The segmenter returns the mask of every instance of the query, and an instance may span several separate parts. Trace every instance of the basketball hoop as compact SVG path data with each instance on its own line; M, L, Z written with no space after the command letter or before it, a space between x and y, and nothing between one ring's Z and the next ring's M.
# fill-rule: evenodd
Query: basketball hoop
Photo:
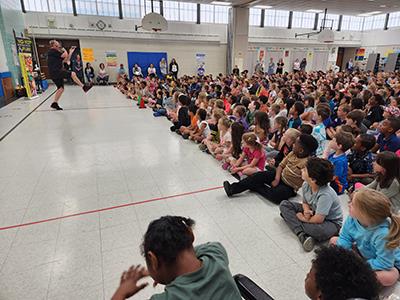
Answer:
M141 22L141 26L135 25L136 32L138 28L141 28L146 31L152 31L157 33L162 31L166 31L168 28L168 24L166 19L161 15L153 12L148 14L144 16Z

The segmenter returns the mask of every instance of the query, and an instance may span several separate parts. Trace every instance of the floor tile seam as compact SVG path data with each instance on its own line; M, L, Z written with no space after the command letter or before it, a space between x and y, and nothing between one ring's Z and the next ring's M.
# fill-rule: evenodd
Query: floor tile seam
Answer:
M105 300L105 293L104 274L104 270L103 253L103 246L102 233L100 219L100 213L98 213L98 225L99 229L100 243L100 255L101 261L102 279L102 283L103 299Z
M48 162L47 161L46 165L45 169L44 167L36 183L32 193L29 200L27 207L24 213L20 219L19 223L22 223L26 215L28 210L34 194L41 178L43 175L44 171L47 166ZM0 273L2 272L3 268L7 261L11 250L14 245L16 241L17 236L21 228L17 228L16 232L7 252L6 257L3 261L3 262L0 266ZM46 100L43 102L44 103Z

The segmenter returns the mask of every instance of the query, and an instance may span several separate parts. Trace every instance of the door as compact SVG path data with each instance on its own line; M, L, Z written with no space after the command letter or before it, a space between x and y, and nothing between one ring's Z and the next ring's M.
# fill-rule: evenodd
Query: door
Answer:
M342 69L344 57L345 48L343 47L339 47L338 50L337 58L336 62L336 66L339 66L341 71Z

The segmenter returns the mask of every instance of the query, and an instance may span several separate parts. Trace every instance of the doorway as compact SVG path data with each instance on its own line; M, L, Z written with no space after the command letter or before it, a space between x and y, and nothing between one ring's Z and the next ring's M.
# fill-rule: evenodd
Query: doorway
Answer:
M48 66L47 61L47 52L49 51L50 47L49 43L51 39L39 38L35 39L37 51L39 57L39 61L41 69L41 72L45 74L47 79L48 78L49 78ZM68 50L71 46L75 46L76 48L71 58L71 62L74 60L77 54L81 55L80 44L79 40L75 39L56 39L60 42L61 42L63 47Z
M339 47L338 49L338 53L336 62L336 66L339 66L341 72L342 68L344 57L345 48L343 47Z

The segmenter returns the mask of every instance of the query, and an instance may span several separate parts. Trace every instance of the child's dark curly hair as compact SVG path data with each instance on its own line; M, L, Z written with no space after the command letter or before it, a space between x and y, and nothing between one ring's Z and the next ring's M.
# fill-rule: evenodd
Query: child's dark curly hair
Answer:
M324 186L326 185L333 180L334 172L334 168L331 162L327 160L320 158L316 157L312 157L307 160L306 166L309 177L315 180L317 185L320 186Z
M340 300L356 298L374 300L379 298L380 286L376 278L375 272L371 268L368 263L353 252L337 246L331 246L329 247L321 247L315 251L316 257L312 262L315 272L315 276L317 288L321 291L321 298L325 300Z
M144 237L141 249L143 256L147 259L147 253L151 251L157 257L161 264L171 265L175 262L177 257L183 250L191 248L194 240L193 234L191 230L195 223L193 219L177 216L164 216L150 223Z

